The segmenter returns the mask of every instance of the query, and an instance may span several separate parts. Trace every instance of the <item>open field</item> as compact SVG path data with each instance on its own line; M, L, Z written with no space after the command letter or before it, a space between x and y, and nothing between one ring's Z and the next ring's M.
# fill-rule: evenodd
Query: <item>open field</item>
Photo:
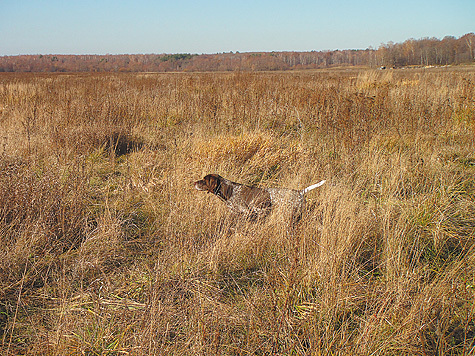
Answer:
M117 74L0 74L0 355L474 355L475 351L475 67L426 70L344 70L271 73ZM234 181L261 186L302 188L326 178L327 184L307 194L308 205L299 223L292 230L278 212L259 225L237 220L216 197L193 190L192 182L214 172Z

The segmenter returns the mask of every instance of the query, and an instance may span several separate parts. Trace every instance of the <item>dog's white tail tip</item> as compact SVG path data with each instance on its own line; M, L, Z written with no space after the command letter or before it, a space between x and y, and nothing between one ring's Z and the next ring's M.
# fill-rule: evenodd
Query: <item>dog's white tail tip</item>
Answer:
M304 194L311 190L312 190L321 186L327 181L325 180L324 180L320 181L320 182L310 186L304 189L303 192Z

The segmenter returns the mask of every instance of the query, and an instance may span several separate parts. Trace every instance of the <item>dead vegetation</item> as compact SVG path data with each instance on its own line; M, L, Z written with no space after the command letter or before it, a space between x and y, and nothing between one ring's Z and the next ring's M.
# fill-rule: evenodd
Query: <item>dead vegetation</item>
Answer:
M34 354L53 355L422 355L469 355L475 353L475 256L473 239L475 234L475 74L472 67L434 70L366 71L347 70L268 73L56 75L6 74L0 75L0 349L2 355ZM216 198L195 193L191 183L211 171L246 184L301 188L325 178L329 184L308 195L309 204L294 231L275 213L263 225L236 220Z

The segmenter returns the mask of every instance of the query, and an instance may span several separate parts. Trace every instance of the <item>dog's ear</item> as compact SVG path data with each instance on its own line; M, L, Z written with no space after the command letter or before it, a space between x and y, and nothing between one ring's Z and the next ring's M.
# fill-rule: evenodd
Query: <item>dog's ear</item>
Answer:
M231 198L233 191L233 187L232 185L224 184L222 182L221 187L221 194L224 200L227 200Z
M205 176L203 180L206 182L206 187L208 191L209 192L213 193L218 186L218 181L219 183L218 176L211 174L206 176Z

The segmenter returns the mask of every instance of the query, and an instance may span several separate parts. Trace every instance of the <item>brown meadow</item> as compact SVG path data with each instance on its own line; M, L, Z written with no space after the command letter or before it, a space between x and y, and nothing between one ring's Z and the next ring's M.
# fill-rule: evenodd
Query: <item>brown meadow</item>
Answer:
M377 71L360 69L274 73L74 74L0 74L0 350L2 355L32 354L57 355L470 355L475 352L475 177L475 71L473 67ZM262 186L300 189L326 178L328 184L308 194L306 211L293 229L277 211L260 224L237 220L216 197L194 191L192 182L212 172L234 181Z

